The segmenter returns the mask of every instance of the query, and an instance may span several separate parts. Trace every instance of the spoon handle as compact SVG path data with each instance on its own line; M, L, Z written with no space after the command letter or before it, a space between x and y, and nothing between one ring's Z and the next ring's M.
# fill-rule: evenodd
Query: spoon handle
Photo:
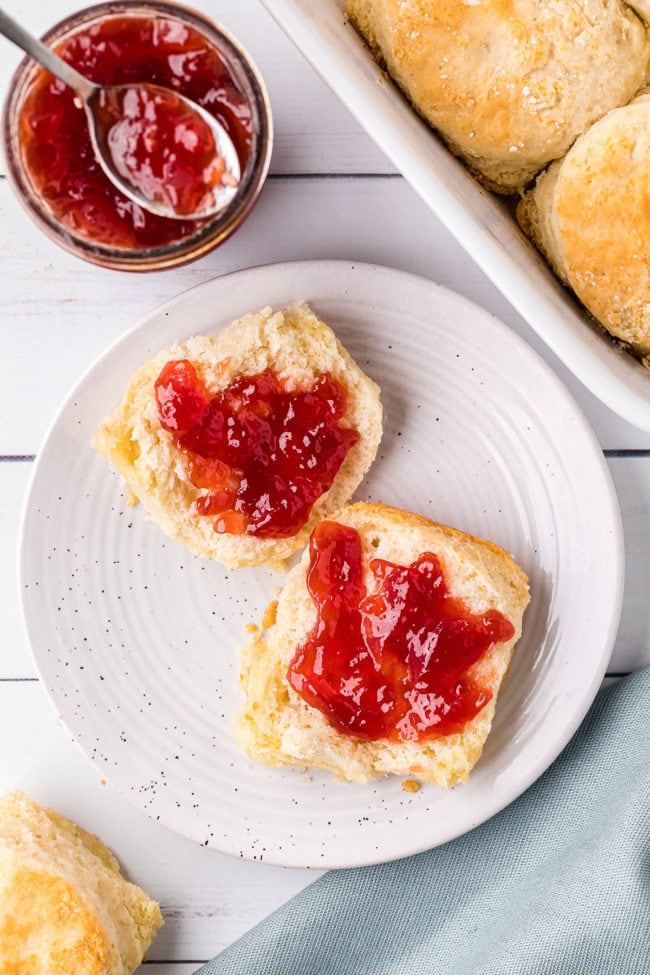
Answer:
M0 8L0 33L19 47L40 64L71 88L85 101L89 99L96 89L95 85L69 65L44 44L30 34L4 11Z

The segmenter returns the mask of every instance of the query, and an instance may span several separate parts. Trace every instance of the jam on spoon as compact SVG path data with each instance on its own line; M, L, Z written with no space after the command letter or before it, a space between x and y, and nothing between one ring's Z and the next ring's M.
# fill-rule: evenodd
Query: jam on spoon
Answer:
M239 160L233 145L225 132L205 110L173 91L157 85L141 84L137 86L117 86L100 88L90 104L93 109L95 143L103 158L110 157L113 169L121 178L120 189L151 212L168 217L202 219L224 209L234 197L240 178Z

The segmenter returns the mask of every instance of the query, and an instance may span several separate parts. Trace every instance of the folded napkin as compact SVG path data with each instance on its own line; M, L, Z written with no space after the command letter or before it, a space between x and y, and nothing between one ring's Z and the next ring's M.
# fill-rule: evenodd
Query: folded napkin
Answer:
M399 861L377 866L329 872L201 969L195 975L454 975L648 975L650 971L650 667L602 690L578 733L555 763L524 795L484 825L442 847Z

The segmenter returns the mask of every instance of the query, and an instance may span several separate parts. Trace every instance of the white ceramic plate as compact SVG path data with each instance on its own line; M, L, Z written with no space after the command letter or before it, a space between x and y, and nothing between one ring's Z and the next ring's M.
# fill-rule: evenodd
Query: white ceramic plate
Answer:
M578 302L561 286L542 259L520 231L506 202L482 189L412 109L396 87L386 80L353 27L345 20L342 0L262 0L265 6L320 74L448 229L543 340L587 388L622 417L646 431L650 431L650 373L592 325Z
M384 268L335 261L264 266L215 279L161 306L101 357L71 394L54 423L38 459L27 501L22 540L22 593L29 638L42 679L71 734L108 780L145 813L198 842L237 856L288 865L322 867L347 866L391 859L440 844L476 826L518 796L554 759L582 719L602 679L618 624L623 574L621 530L616 499L598 443L570 396L544 362L507 328L472 303L426 280ZM305 297L336 332L359 364L381 385L385 412L385 435L376 462L357 495L407 508L493 540L511 552L530 576L532 598L513 665L498 704L494 728L469 785L446 791L430 786L408 795L397 776L366 787L336 782L327 775L253 765L236 747L231 724L238 707L237 649L246 638L246 624L259 619L281 577L266 570L229 571L191 555L160 532L141 507L127 508L120 480L88 445L96 425L115 406L132 372L161 346L197 333L218 330L243 313L267 304L277 307Z

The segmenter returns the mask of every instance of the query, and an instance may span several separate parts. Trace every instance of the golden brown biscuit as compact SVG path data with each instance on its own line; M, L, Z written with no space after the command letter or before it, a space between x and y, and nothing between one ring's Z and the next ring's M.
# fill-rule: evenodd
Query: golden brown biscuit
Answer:
M526 576L509 555L497 546L410 513L378 504L357 503L343 508L329 520L356 528L361 537L365 578L371 585L368 562L376 558L408 566L424 552L432 552L439 558L451 596L462 599L469 611L478 614L497 609L514 625L513 638L495 644L466 672L493 696L460 733L417 740L366 740L337 730L318 708L309 705L287 681L287 668L316 621L317 611L305 583L311 555L306 550L300 564L291 571L279 598L276 611L268 615L270 627L255 637L242 652L241 681L245 706L237 719L237 736L242 747L253 758L272 766L293 765L326 769L341 779L362 782L393 772L447 787L466 780L479 757L492 723L498 693L521 630L523 613L529 600Z
M504 194L519 191L550 161L562 156L581 132L612 107L625 104L645 82L649 51L645 27L631 9L618 0L486 0L346 0L346 13L421 114L488 187Z
M0 797L0 975L131 975L139 965L163 921L158 905L140 888L124 880L115 857L98 839L50 809L43 808L19 792Z
M525 195L518 209L518 221L545 255L563 282L569 285L587 308L608 331L641 357L650 357L650 214L648 168L650 156L650 95L643 94L628 105L611 111L580 137L564 159L556 162L540 176L532 190Z

